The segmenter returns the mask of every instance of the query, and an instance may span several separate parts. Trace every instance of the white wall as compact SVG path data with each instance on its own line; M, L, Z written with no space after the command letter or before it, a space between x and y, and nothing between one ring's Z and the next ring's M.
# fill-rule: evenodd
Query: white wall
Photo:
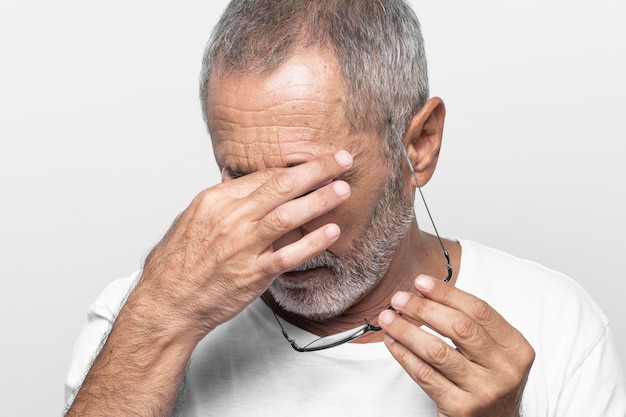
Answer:
M219 180L197 101L197 79L203 45L226 1L113 1L98 3L80 1L4 0L0 3L0 236L1 404L4 415L56 415L63 407L63 382L73 342L83 322L86 308L108 282L134 271L177 214L199 190ZM443 96L449 110L445 142L438 173L424 190L441 233L473 239L538 261L573 276L596 298L613 322L621 352L626 352L622 255L626 205L624 194L626 126L624 40L626 36L626 3L615 0L537 0L518 2L460 1L415 2L425 32L433 95Z

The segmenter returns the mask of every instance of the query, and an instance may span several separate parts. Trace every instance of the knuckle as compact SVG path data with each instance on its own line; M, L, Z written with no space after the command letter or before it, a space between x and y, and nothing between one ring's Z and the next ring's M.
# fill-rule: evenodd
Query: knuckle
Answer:
M279 207L275 210L271 212L265 217L261 223L261 227L265 230L274 233L277 231L286 231L290 229L292 224L292 220L290 215L288 211Z
M201 207L212 207L214 204L214 195L213 190L210 188L202 191L196 195L192 202L192 206Z
M528 374L531 368L535 358L535 352L533 348L528 344L526 349L522 348L520 352L516 362L509 371L509 374L514 376L518 379L523 377Z
M523 345L521 349L520 347L520 354L524 363L527 365L529 365L533 363L535 359L536 353L533 347L525 340L527 339L523 339Z
M477 336L480 332L478 323L469 317L466 316L455 319L452 323L452 328L458 337L465 340L472 339Z
M492 320L494 316L494 311L490 305L486 302L480 299L474 309L474 314L477 320L482 322L486 322Z
M418 382L426 383L430 383L434 379L436 370L430 366L426 364L422 364L415 367L413 370L414 379Z
M260 182L261 183L269 182L270 181L276 176L279 171L279 169L275 168L268 168L266 169L261 170L254 172L254 174L255 180Z
M428 362L432 363L437 366L445 364L449 359L450 353L450 349L444 341L438 339L427 349L427 354L429 358Z
M291 230L294 226L291 213L286 209L282 209L279 207L269 213L258 222L258 230L264 237L275 237Z
M289 194L293 193L297 186L295 178L287 173L279 173L270 179L271 188L270 192L274 192L282 195Z
M274 254L274 259L272 263L268 264L265 268L264 273L268 276L272 276L283 271L285 271L293 267L293 261L291 257L284 251L279 251Z
M398 362L402 364L407 364L411 363L413 354L408 350L406 349L402 349L398 350L394 353Z
M427 387L429 394L437 398L454 397L454 390L450 390L448 386L438 381L438 371L432 367L426 364L424 364L414 368L411 376L417 383L424 387ZM455 413L449 415L459 415L461 414L456 413Z
M335 160L333 156L328 155L328 156L318 159L316 165L317 169L321 175L327 175L333 172L337 169L337 165Z
M535 351L529 344L525 343L524 345L513 351L509 351L510 364L505 369L507 375L511 375L517 377L521 375L526 375L530 370L535 359Z

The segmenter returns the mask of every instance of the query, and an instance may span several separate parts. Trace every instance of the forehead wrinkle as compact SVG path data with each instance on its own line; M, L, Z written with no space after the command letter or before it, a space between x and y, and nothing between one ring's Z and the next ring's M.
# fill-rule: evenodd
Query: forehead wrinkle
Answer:
M243 173L250 173L259 170L279 165L281 158L277 148L275 151L262 151L263 146L257 142L251 142L245 143L235 140L221 140L216 149L216 156L220 165L227 166Z
M221 140L216 145L215 152L217 161L219 166L226 166L242 173L250 173L261 169L287 167L291 165L302 163L313 159L332 150L326 143L318 142L313 142L309 140L293 140L286 142L278 141L261 143L257 142L243 143L235 139L231 140ZM263 146L272 146L271 150L264 150Z
M333 130L335 125L341 121L342 112L325 105L310 105L314 101L301 99L302 100L292 100L279 103L259 109L235 107L224 105L213 105L210 130L218 130L244 128L271 127L312 129L327 132ZM237 114L236 120L225 116L234 110Z
M227 142L231 145L236 144L251 146L258 144L262 146L267 144L276 146L277 152L285 145L291 145L296 142L310 143L331 141L335 137L342 136L350 131L340 128L323 116L313 116L306 114L276 115L270 120L259 123L252 120L247 121L237 117L236 121L224 119L212 122L209 131L214 146L220 142Z
M355 133L346 112L345 87L333 60L316 50L296 55L271 73L263 74L247 74L210 78L207 100L207 120L218 164L228 162L250 169L258 169L304 162L324 154L339 150L342 144ZM348 148L356 148L362 146L351 142Z
M286 82L281 78L270 81L266 79L253 84L243 82L248 77L243 77L240 83L237 77L212 80L213 87L219 87L220 94L209 96L208 110L214 119L222 119L237 112L237 123L244 126L261 122L261 124L296 125L318 125L321 129L332 120L331 124L336 124L347 117L345 106L345 101L340 91L316 78L312 80L290 80ZM294 122L283 122L294 118ZM253 81L255 76L249 76ZM271 120L270 124L264 120Z
M308 161L324 154L336 152L340 149L335 143L335 138L341 139L347 133L341 129L328 130L304 126L257 126L243 127L238 125L237 129L221 129L213 133L215 155L219 166L226 165L241 172L250 172L265 168L282 167ZM361 159L367 148L373 145L368 137L364 136L354 141L348 150L355 160L355 166L369 164Z
M242 132L252 129L261 131L261 137L272 137L271 130L278 130L282 136L282 131L297 132L296 136L310 134L315 135L335 133L333 134L344 133L337 130L338 126L342 124L338 113L325 110L321 114L307 109L295 109L296 106L289 103L280 103L270 108L257 111L245 111L239 110L236 119L224 117L220 117L219 111L215 111L212 115L209 126L209 130L212 138L224 137L226 132L230 132L234 135L238 132ZM289 107L289 112L272 110L281 107Z

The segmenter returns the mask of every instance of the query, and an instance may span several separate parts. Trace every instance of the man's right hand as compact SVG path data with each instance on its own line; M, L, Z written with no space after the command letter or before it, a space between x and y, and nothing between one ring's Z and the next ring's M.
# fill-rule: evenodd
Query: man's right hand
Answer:
M185 211L180 214L162 240L148 256L139 282L120 311L105 344L91 367L66 416L81 416L138 415L167 416L171 414L188 360L198 342L211 330L232 318L265 291L276 277L331 246L339 236L339 227L333 223L325 224L296 240L275 248L272 244L283 235L332 210L349 197L350 187L345 182L332 180L352 167L352 157L344 150L332 155L326 155L294 167L264 170L236 179L230 179L199 194Z
M297 266L307 259L325 250L336 241L340 232L336 224L325 224L294 242L275 250L272 244L286 233L332 210L349 197L350 189L348 183L332 180L347 171L352 166L352 157L344 150L289 168L277 168L257 172L235 179L229 179L200 193L185 211L179 215L163 239L148 256L141 279L135 291L132 306L145 309L151 316L155 310L159 311L157 318L167 317L167 325L172 330L200 339L218 325L231 319L267 289L276 276Z

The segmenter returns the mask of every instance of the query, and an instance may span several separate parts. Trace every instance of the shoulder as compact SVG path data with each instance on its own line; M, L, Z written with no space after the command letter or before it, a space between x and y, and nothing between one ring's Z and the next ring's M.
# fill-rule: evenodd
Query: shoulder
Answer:
M602 322L606 322L606 317L584 288L570 277L533 261L520 258L499 250L468 241L461 240L462 252L461 267L458 284L459 288L469 292L496 305L500 305L506 310L509 305L514 310L525 306L523 313L527 315L534 313L550 316L578 312L583 312L599 318Z
M519 258L498 250L467 241L460 241L463 249L458 287L486 301L512 325L520 331L537 352L527 390L532 391L536 388L536 397L545 396L549 390L556 398L580 370L590 368L593 358L599 352L614 351L608 319L584 288L568 276L531 261ZM600 380L595 377L608 369L619 367L619 361L616 355L604 355L603 367L594 366L594 375L587 375L590 380Z
M137 271L127 278L115 280L107 286L90 306L87 312L87 319L73 347L72 356L66 380L65 390L66 398L69 402L80 385L108 332L128 294L134 288L141 271Z
M113 321L129 294L135 286L142 272L138 270L129 276L125 278L118 279L113 281L107 285L97 298L90 306L88 312L89 318L95 315L107 320Z
M461 241L463 252L458 287L486 301L500 313L507 321L520 330L536 349L544 345L554 347L560 344L567 351L583 356L596 345L605 333L609 323L607 318L598 305L582 286L566 275L531 261L518 258L509 254L468 241ZM570 348L571 344L575 344L576 348Z

